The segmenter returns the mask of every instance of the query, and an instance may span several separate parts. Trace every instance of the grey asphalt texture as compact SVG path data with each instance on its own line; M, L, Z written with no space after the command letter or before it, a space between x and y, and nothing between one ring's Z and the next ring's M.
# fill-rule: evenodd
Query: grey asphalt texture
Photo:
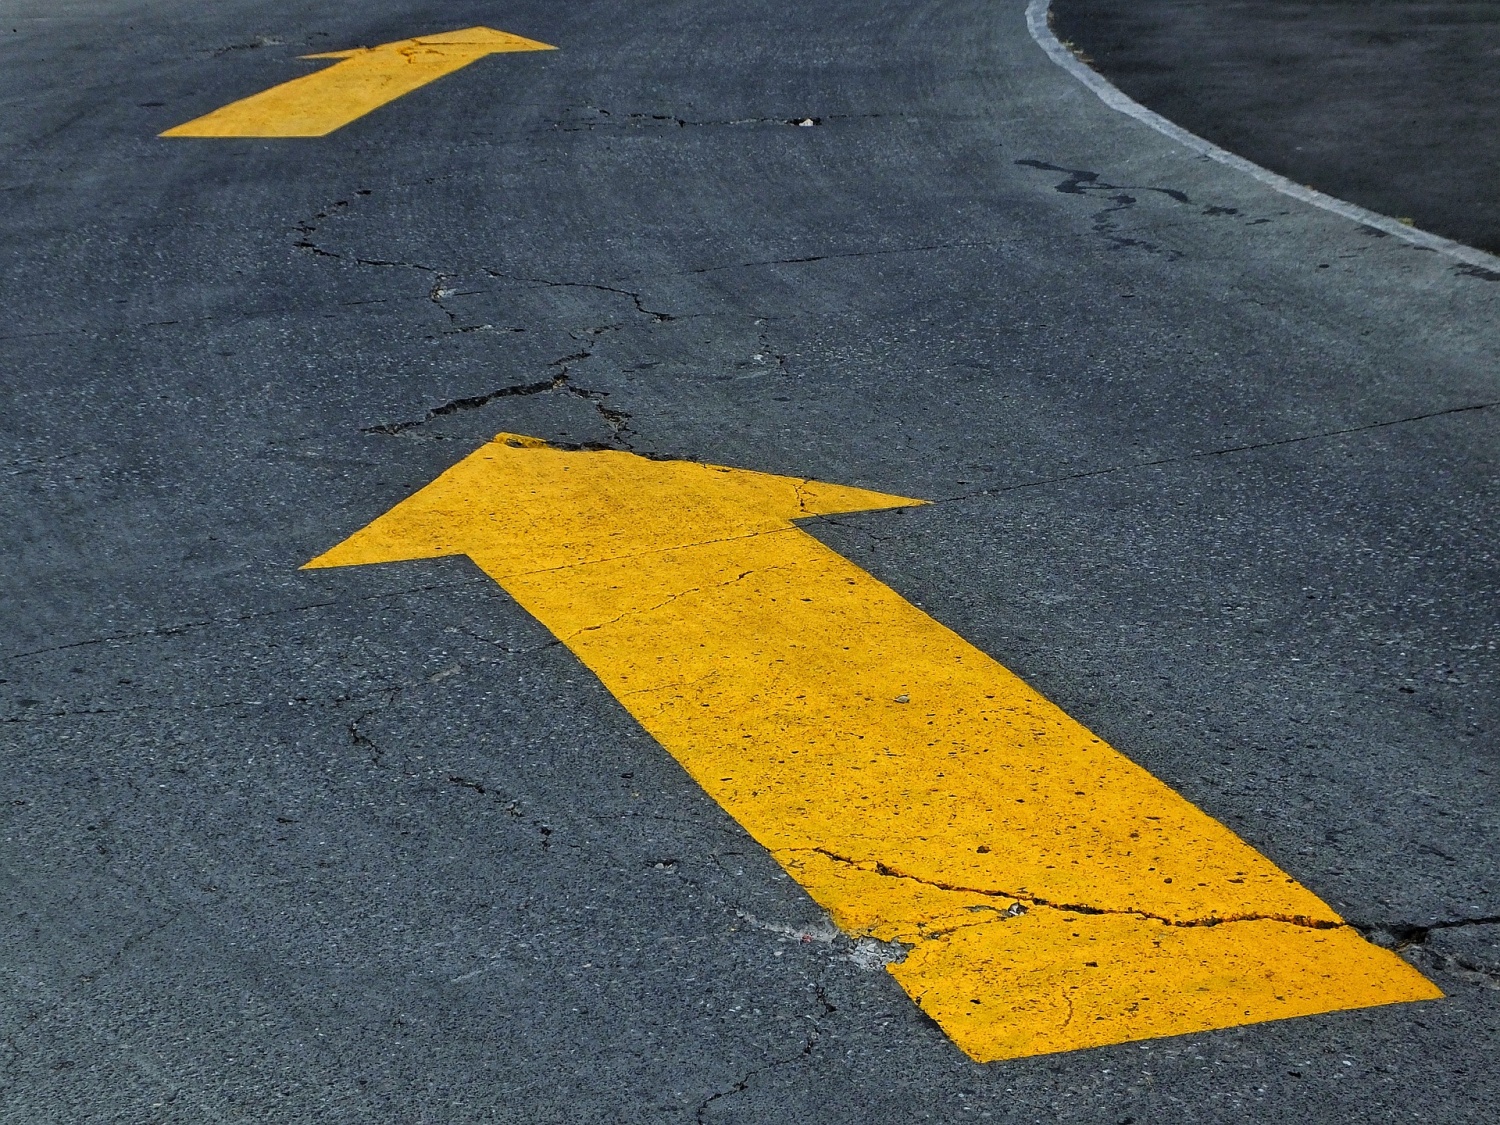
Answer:
M1295 181L1491 253L1500 253L1500 5L1490 0L1056 0L1051 9L1054 30L1125 93L1188 130Z
M1108 109L1035 47L1017 0L920 3L221 3L10 0L0 39L0 465L0 755L0 1118L7 1122L1482 1122L1500 1102L1500 820L1496 617L1500 284L1471 268L1286 199ZM464 558L306 573L297 569L502 430L819 478L943 502L808 523L808 529L997 658L1438 981L1447 999L985 1066L966 1060L628 716L575 659ZM484 23L562 48L486 59L318 141L167 141L155 133L317 66L295 56Z

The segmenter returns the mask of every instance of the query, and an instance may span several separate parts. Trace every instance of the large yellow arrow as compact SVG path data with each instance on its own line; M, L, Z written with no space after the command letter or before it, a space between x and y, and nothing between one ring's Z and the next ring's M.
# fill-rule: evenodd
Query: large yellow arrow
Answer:
M161 133L161 137L243 137L274 138L323 136L393 100L492 53L556 49L547 44L481 26L464 30L425 36L368 48L309 55L305 58L344 60L327 69L289 81Z
M525 437L502 434L395 508L308 565L315 568L466 554L562 640L690 774L774 856L847 933L903 942L910 953L889 971L970 1057L987 1061L1442 995L1398 956L1366 942L1329 907L1224 827L1120 754L987 656L793 524L798 518L921 503L862 490L695 463L654 461L622 452L566 452Z

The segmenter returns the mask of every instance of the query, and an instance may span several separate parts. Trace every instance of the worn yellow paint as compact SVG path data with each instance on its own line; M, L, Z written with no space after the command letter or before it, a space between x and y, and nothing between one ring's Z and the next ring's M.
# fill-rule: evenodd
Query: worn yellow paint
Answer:
M567 452L516 435L502 435L308 566L325 567L464 554L480 566L590 667L630 713L798 880L844 931L910 946L891 974L972 1058L987 1061L1442 995L1397 955L1367 943L1323 902L1239 838L1108 745L985 654L793 524L800 518L921 503L881 493L695 463L654 461L622 452Z
M307 55L311 59L339 59L334 66L293 80L231 104L161 133L161 137L228 138L278 138L323 136L405 94L493 53L556 49L550 45L492 29L477 27L353 50Z

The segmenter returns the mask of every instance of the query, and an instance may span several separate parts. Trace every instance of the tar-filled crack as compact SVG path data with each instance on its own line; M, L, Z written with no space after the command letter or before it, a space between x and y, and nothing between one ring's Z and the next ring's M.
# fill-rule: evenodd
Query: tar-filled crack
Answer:
M861 860L839 854L823 847L785 850L789 852L803 851L818 854L836 862L885 877L911 881L940 890L1009 900L1034 908L1084 915L1128 916L1181 928L1211 927L1249 921L1265 921L1282 923L1308 929L1336 929L1348 927L1349 923L1292 915L1253 913L1181 919L1136 909L1106 908L1083 904L1053 901L1029 892L967 886L929 879L899 870L880 860ZM947 930L923 936L941 936Z
M1123 235L1113 215L1131 209L1140 201L1130 192L1148 192L1158 194L1185 206L1192 202L1187 194L1177 189L1145 186L1112 184L1102 180L1097 172L1081 169L1071 169L1035 159L1023 159L1015 161L1017 165L1064 174L1066 178L1054 187L1055 192L1080 196L1103 194L1111 204L1094 213L1093 230L1117 249L1134 248L1150 253L1164 253L1172 260L1181 257L1180 251L1164 250L1159 244ZM1238 212L1229 208L1209 208L1204 214L1233 214Z
M1457 272L1462 275L1492 282L1500 281L1500 271L1493 270L1475 265L1464 264L1456 267Z
M1055 191L1065 194L1084 195L1091 192L1102 192L1126 190L1147 191L1161 194L1181 203L1191 203L1187 194L1176 189L1111 184L1100 180L1100 174L1089 170L1071 169L1032 159L1016 160L1017 165L1064 173L1068 178L1054 187Z

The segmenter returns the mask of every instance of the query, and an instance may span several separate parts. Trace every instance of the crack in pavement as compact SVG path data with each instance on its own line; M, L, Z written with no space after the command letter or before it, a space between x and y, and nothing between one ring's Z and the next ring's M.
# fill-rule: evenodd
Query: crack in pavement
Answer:
M951 242L868 250L834 251L819 254L773 259L765 259L701 267L658 276L665 277L692 276L715 272L771 266L808 264L826 261L933 252L960 249L990 249L1001 244L993 242L955 241Z
M209 50L205 52L212 57L221 57L232 52L261 49L266 47L287 45L287 41L276 37L262 35L251 41L231 44Z
M816 127L835 121L879 119L893 117L903 120L912 120L911 115L878 113L807 115L788 117L757 117L697 120L683 118L676 115L638 112L618 114L600 107L587 105L575 108L591 112L610 120L566 122L553 122L553 131L568 132L594 131L603 128L619 129L660 127L665 128L771 126Z
M7 1033L3 1041L12 1053L13 1060L23 1057L26 1052L16 1038L19 1033L31 1033L39 1022L80 999L84 986L93 984L120 963L131 950L175 924L183 917L186 907L180 907L169 912L165 918L130 935L111 953L93 967L77 975L72 985L57 989L48 989L52 993L38 1006L29 1008L23 1017L21 1026Z
M643 293L601 283L557 280L530 276L509 274L490 268L485 268L484 273L493 279L545 288L572 288L585 289L627 297L632 301L636 311L650 318L655 323L669 323L683 318L676 315L645 307Z
M373 768L382 769L387 768L384 759L385 750L362 729L361 725L378 713L393 705L403 688L398 687L389 690L385 702L379 706L368 709L349 721L346 728L352 744L367 755L368 763Z
M40 725L58 719L76 719L127 714L155 713L176 714L217 711L232 708L271 706L267 702L267 698L239 699L213 703L151 703L125 707L105 707L47 711L0 719L0 725ZM329 706L338 707L350 702L360 702L388 689L381 688L373 692L338 696L328 699L317 699L301 696L275 702L292 706L317 707Z
M760 1075L779 1068L801 1062L811 1057L822 1036L821 1021L839 1010L828 998L825 990L820 983L814 993L822 1010L817 1014L806 1017L811 1023L803 1047L795 1054L773 1059L749 1070L729 1086L710 1095L698 1106L694 1119L697 1125L706 1125L705 1116L715 1102L745 1091L753 1080Z
M306 250L314 255L342 260L343 255L323 249L311 241L311 236L317 232L319 223L342 214L351 207L351 199L340 199L328 205L308 219L295 225L292 229L302 238L293 244L296 248ZM352 194L357 197L369 197L373 192L369 189L357 189Z
M74 719L137 713L178 713L215 711L231 708L281 705L338 709L352 703L359 704L384 697L385 703L366 710L347 725L351 742L379 756L379 748L359 726L370 717L394 703L399 694L411 688L436 683L470 665L460 664L431 676L399 683L378 685L362 691L317 698L301 695L290 698L275 698L271 695L253 699L236 699L210 703L151 703L122 707L101 707L30 712L24 715L0 717L0 726L23 724L41 725L57 719ZM449 629L496 647L507 656L527 656L562 643L554 640L523 649L515 649L465 630ZM354 601L368 601L426 591L464 588L465 583L452 584L431 584L404 590L360 597ZM224 620L190 623L190 627L239 622L250 617L262 617L337 604L341 602L322 602L309 606ZM45 653L120 639L109 637L41 651ZM133 635L133 639L159 635L173 635L171 631L154 630ZM479 659L474 666L493 664L500 661Z
M753 574L789 568L783 565L762 568L745 570L733 578L706 586L694 586L672 593L661 601L650 606L627 608L612 618L597 624L585 626L560 639L562 643L566 643L586 633L597 631L622 621L629 617L648 615L686 596L702 592L706 589L715 590L734 585ZM627 693L632 694L646 691L663 690L659 688L643 688Z
M526 648L512 648L503 641L490 637L484 636L460 625L452 630L460 634L498 649L507 656L518 655L531 655L552 648L560 646L563 642L555 637Z
M547 366L560 369L557 374L547 379L507 386L481 394L453 399L427 410L423 417L362 427L360 433L388 436L408 435L442 417L479 409L504 398L529 396L552 393L562 393L589 403L611 431L611 437L620 446L628 449L632 446L627 436L632 417L629 412L610 407L606 403L610 392L581 387L572 382L571 365L591 358L593 353L588 349L552 360ZM555 447L594 450L611 447L595 443L584 443L575 447L559 445Z
M1366 937L1374 936L1387 938L1395 949L1404 949L1425 944L1434 931L1463 928L1473 926L1500 925L1500 914L1485 916L1447 920L1423 924L1395 922L1352 923Z
M656 279L695 276L715 272L771 266L811 264L826 261L968 249L989 249L1001 244L994 241L959 240L946 242L865 250L846 250L698 267L652 275ZM404 268L437 275L437 280L428 296L453 320L457 317L440 302L458 293L446 289L447 282L461 278L462 273L422 263L378 258L351 257L325 248L311 240L321 221L338 216L351 206L350 200L339 200L292 229L301 237L292 245L313 255L375 268ZM659 323L694 318L645 307L643 293L607 283L571 281L513 274L491 267L480 267L481 272L493 279L550 288L582 288L624 296L633 302L637 311ZM353 195L369 196L370 189L358 189ZM1173 189L1145 189L1170 193Z
M1061 1030L1068 1028L1071 1024L1075 1015L1075 1006L1069 991L1066 985L1059 985L1060 994L1066 1007L1066 1014L1064 1019L1059 1028Z
M134 948L178 922L186 911L186 907L178 907L168 911L165 917L129 935L111 952L93 966L74 977L75 985L58 990L39 1007L29 1010L24 1019L27 1030L40 1019L78 998L82 985L92 984L110 971ZM138 892L144 892L144 888L139 884L110 873L117 881ZM11 1033L4 1040L17 1055L21 1053Z
M1351 923L1293 915L1269 914L1245 914L1186 919L1176 919L1142 910L1098 907L1081 904L1056 902L1031 893L953 884L925 878L899 870L879 860L860 860L845 856L822 847L780 849L779 854L814 853L862 871L872 871L884 877L908 880L942 890L1010 900L1038 908L1087 915L1133 916L1180 928L1210 927L1248 921L1266 921L1289 924L1308 929L1335 929L1351 927Z
M1013 162L1017 165L1062 174L1065 178L1052 189L1058 193L1079 196L1094 194L1106 195L1112 205L1095 212L1092 218L1093 230L1117 248L1137 248L1147 253L1162 254L1174 261L1184 257L1183 251L1163 247L1158 243L1121 234L1119 224L1110 216L1135 207L1140 200L1130 192L1149 192L1161 195L1183 205L1198 206L1187 193L1177 189L1140 185L1120 185L1104 181L1099 173L1091 170L1068 168L1037 159L1023 159ZM1240 208L1215 204L1201 206L1197 214L1208 217L1228 216L1238 219L1246 226L1255 226L1273 222L1271 217L1248 217ZM1500 273L1470 265L1455 266L1459 274L1489 280L1500 280ZM1365 225L1360 228L1378 238L1388 237L1387 232ZM1181 225L1181 223L1157 223L1154 228L1158 233Z
M438 273L434 282L428 293L428 300L446 315L451 326L446 334L464 334L476 332L497 330L495 325L490 323L476 324L461 324L459 314L447 306L446 301L455 296L476 296L482 291L476 290L460 290L448 287L448 282L458 280L449 274ZM515 333L522 333L527 330L521 327L509 326L498 330Z
M1446 952L1429 947L1428 942L1434 933L1471 927L1500 926L1500 914L1469 918L1449 919L1423 924L1395 922L1354 923L1355 928L1368 940L1397 952L1410 950L1418 956L1427 959L1440 968L1493 989L1500 989L1500 966L1479 963L1460 953Z
M567 381L567 374L560 374L550 379L508 386L476 395L454 399L431 408L420 418L378 424L361 428L360 433L396 436L426 425L439 418L466 411L478 409L500 399L508 397L522 397L546 393L564 388Z
M78 976L80 983L92 983L100 976L107 972L122 960L132 949L176 923L183 915L185 908L178 908L163 920L128 937L102 964Z
M523 571L507 572L501 577L508 579L527 577L606 563L646 558L683 550L688 550L767 535L785 534L797 532L799 528L791 523L722 537L674 544L621 554L576 560L558 565Z
M1500 400L1464 405L1366 424L1266 441L1193 452L1159 459L1110 466L933 499L930 504L951 503L1077 480L1154 467L1190 462L1196 460L1267 449L1382 429L1451 415L1485 410L1500 406Z
M155 637L172 637L198 629L227 625L238 625L249 621L337 606L433 591L463 588L468 583L437 583L349 598L342 598L277 609L177 623L173 625L159 626L128 633L114 634L0 656L0 662L23 659L102 644L133 641Z
M95 445L84 448L42 456L17 458L5 463L6 476L21 476L29 473L45 471L47 467L57 465L62 462L99 454L100 450Z

